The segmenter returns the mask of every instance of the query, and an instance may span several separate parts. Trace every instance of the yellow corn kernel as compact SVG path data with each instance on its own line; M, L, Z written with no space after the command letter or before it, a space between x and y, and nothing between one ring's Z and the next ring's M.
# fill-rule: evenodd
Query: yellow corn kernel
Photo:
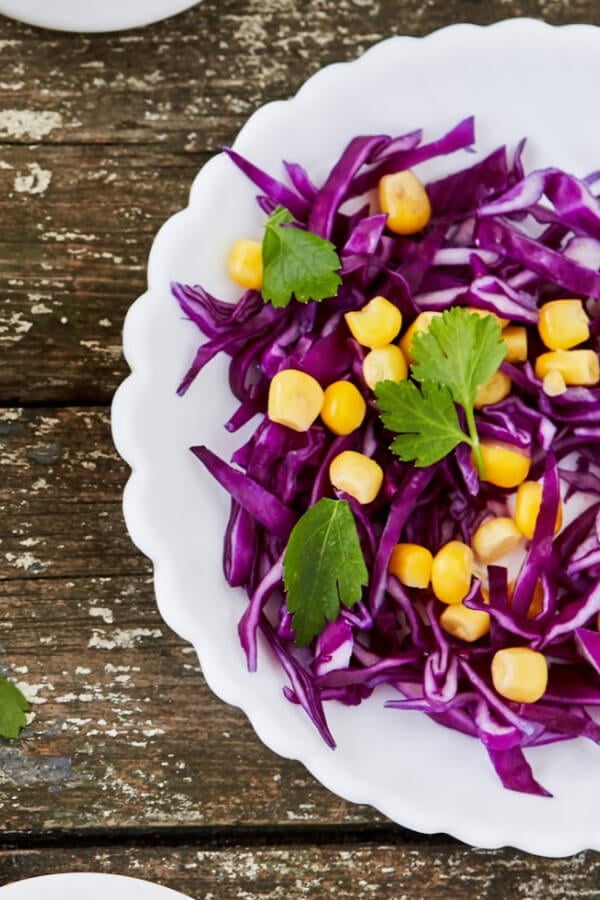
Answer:
M537 378L542 379L553 371L558 371L562 376L566 385L596 385L600 380L600 366L597 353L590 349L568 350L559 349L541 354L535 361L535 373Z
M401 583L409 587L425 589L431 580L431 573L433 557L430 551L425 547L411 543L400 543L395 546L392 552L388 568L389 573L396 576Z
M503 329L508 325L510 320L500 317L495 313L489 310L473 307L468 307L466 308L471 314L475 314L481 317L488 316L492 316L497 323L500 328Z
M283 425L299 432L307 431L319 415L323 405L324 393L318 382L308 374L296 369L288 369L277 372L270 383L268 398L268 418L272 421Z
M543 485L539 482L525 481L519 485L516 496L515 523L519 530L526 538L531 539L533 536L542 500ZM559 502L554 530L555 535L562 526L562 502Z
M543 342L550 350L567 350L589 339L589 320L580 299L560 299L547 302L540 307L539 312L538 331Z
M382 296L376 296L359 310L346 313L344 318L352 334L359 344L373 349L383 347L391 342L398 334L402 325L402 316L400 310L392 303Z
M530 465L530 457L511 445L491 440L483 439L480 445L484 468L484 480L499 487L510 488L518 486L528 476Z
M453 636L467 642L474 642L489 632L490 628L490 615L486 612L468 608L462 603L446 606L440 617L440 625L447 632Z
M329 471L330 480L333 486L355 498L360 504L367 504L373 501L379 492L383 479L383 470L374 460L361 453L354 451L343 451L334 458L330 464Z
M424 333L428 331L430 323L434 317L441 315L441 312L435 311L425 311L420 313L407 329L400 341L399 345L406 359L409 363L413 363L414 359L411 352L412 342L415 335L419 333Z
M382 211L388 214L387 227L396 234L409 235L418 232L427 225L431 217L431 205L424 186L411 170L406 170L381 177L379 184L379 204Z
M399 382L406 379L408 375L408 368L406 360L400 348L394 344L389 345L371 350L365 357L363 361L363 376L368 386L373 390L378 382L388 380Z
M485 406L499 402L509 394L511 389L511 379L505 373L498 370L489 380L489 381L478 388L474 404L475 408L479 409Z
M431 577L431 583L434 594L442 602L449 605L460 603L468 593L470 587L473 567L473 552L469 546L460 541L454 540L444 545L433 558Z
M332 383L325 389L323 405L321 411L321 417L326 426L334 433L338 435L348 435L362 424L366 411L366 403L358 388L351 382L342 380Z
M492 563L513 550L522 542L522 535L512 518L506 517L494 517L483 522L476 530L472 538L472 547L481 562L487 564Z
M509 363L526 361L528 352L528 348L527 331L525 326L517 326L509 325L503 329L501 337L505 342L507 346L507 351L505 359Z
M548 678L548 666L545 656L541 653L526 647L509 647L497 651L492 659L491 668L492 682L497 693L509 700L519 703L533 703L540 699L546 690Z
M258 290L262 289L263 279L262 245L260 242L246 239L240 239L234 244L229 257L228 266L228 272L233 281L245 288Z
M538 616L543 611L543 589L541 581L537 580L535 586L529 608L526 615L526 619L532 619Z
M542 389L547 396L554 397L561 395L567 390L567 386L563 376L560 371L552 370L545 375L542 380Z

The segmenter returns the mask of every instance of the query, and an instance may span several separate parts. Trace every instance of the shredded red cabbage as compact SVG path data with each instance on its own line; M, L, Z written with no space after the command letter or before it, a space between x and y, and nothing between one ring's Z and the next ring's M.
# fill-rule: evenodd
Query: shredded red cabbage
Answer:
M362 352L345 327L343 313L361 308L369 297L382 293L399 307L407 325L423 310L443 310L455 304L483 309L527 327L535 347L539 304L565 294L583 299L592 317L590 347L599 352L600 323L594 312L600 294L600 206L593 190L594 178L580 179L554 168L524 174L521 142L511 161L505 148L427 186L433 218L422 234L401 238L386 230L386 217L365 204L350 215L343 205L373 189L382 175L473 147L475 122L470 117L437 140L424 144L419 130L394 139L384 135L355 137L319 188L300 164L286 162L287 185L275 179L231 149L225 152L259 189L258 203L266 212L284 204L302 226L333 241L341 257L343 281L336 298L275 309L251 289L234 306L221 301L199 286L173 284L172 291L184 313L206 336L178 390L182 395L212 356L224 352L230 356L229 384L240 405L225 427L234 432L258 414L260 421L249 440L235 452L230 465L202 446L191 449L231 496L231 512L225 537L224 568L228 584L245 587L250 601L238 629L250 670L257 667L257 635L261 631L290 680L284 696L303 707L328 745L336 746L323 710L326 699L354 706L384 683L399 695L385 706L423 711L439 723L480 739L505 788L546 796L523 753L525 748L581 736L600 744L600 731L588 709L600 704L600 635L595 622L600 606L600 464L600 388L572 387L554 398L544 393L530 361L501 365L514 384L509 398L476 414L480 434L528 451L532 460L532 476L543 481L542 504L535 531L509 597L507 568L488 566L489 603L484 601L477 577L464 605L490 612L491 632L471 645L444 632L438 623L442 606L430 592L406 588L387 571L391 552L398 540L421 544L434 552L451 539L468 541L488 510L507 516L509 493L478 480L465 445L437 464L421 470L392 456L372 398L362 427L346 437L336 437L318 421L305 434L292 431L266 418L267 384L278 370L294 367L312 375L324 385L350 376L362 387ZM298 650L284 598L282 560L288 537L299 516L322 497L334 495L327 473L331 458L345 449L358 450L380 462L386 475L379 497L365 508L350 499L371 581L362 602L340 614L307 649ZM489 662L497 649L516 645L544 651L550 664L549 688L539 702L523 705L503 698L493 688ZM587 509L554 536L553 530L561 495L585 495ZM539 612L528 614L537 584L542 586ZM563 463L576 452L577 466Z

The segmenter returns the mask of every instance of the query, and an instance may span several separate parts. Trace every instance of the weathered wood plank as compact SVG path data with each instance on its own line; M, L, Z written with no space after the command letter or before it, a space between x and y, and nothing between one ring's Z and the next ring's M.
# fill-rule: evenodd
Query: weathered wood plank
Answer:
M3 670L16 680L32 703L32 720L18 741L0 743L0 811L3 833L68 828L208 826L314 824L371 824L384 820L369 809L344 803L317 785L299 764L277 757L261 745L242 713L216 699L205 685L193 650L173 635L159 617L148 578L94 578L0 581L0 648Z
M421 847L377 844L354 846L234 847L223 849L195 849L190 846L169 846L150 848L122 848L73 850L68 847L18 852L0 851L0 882L54 872L77 871L96 871L127 875L157 882L199 900L251 900L293 900L304 897L346 900L365 900L372 897L394 900L502 900L519 897L535 900L582 898L597 898L600 894L600 854L583 853L566 860L539 859L509 850L494 852L468 849L440 843L425 856Z
M125 531L121 508L121 493L129 470L118 457L112 444L108 411L103 409L71 409L60 410L0 410L0 578L19 578L24 576L69 577L93 573L97 576L149 572L149 564L131 543Z
M261 745L242 713L216 699L205 685L193 650L172 634L158 615L149 578L91 578L0 581L0 671L14 678L31 701L32 720L17 742L0 742L0 812L3 833L68 828L81 829L197 826L228 827L236 824L269 826L333 824L371 825L385 820L368 808L346 804L319 786L297 763L281 759Z
M189 186L202 160L198 155L141 146L138 151L113 147L5 147L0 147L0 356L0 402L9 405L34 402L107 403L128 370L121 356L121 328L128 307L145 288L145 267L152 240L161 223L186 204Z
M128 472L111 445L107 410L0 410L0 646L8 672L19 679L33 702L34 720L19 743L0 745L0 805L4 831L59 827L100 827L104 825L273 823L382 821L372 811L343 803L315 784L299 765L279 759L261 746L241 713L215 700L204 684L193 654L161 621L155 608L148 563L126 536L121 510L121 490Z
M0 19L2 54L0 109L21 112L20 116L0 114L0 139L10 142L147 142L162 144L170 140L216 150L223 136L237 130L240 120L268 99L285 97L296 90L307 76L328 62L352 59L381 38L398 32L419 35L459 20L485 24L514 15L531 15L558 24L573 21L600 23L600 13L596 0L573 0L569 4L545 0L490 0L486 2L405 0L369 3L358 0L341 0L333 5L323 0L246 0L206 0L185 14L145 29L114 35L57 35Z
M184 204L194 174L208 155L233 138L249 112L269 99L290 95L310 72L335 59L351 59L380 38L397 31L418 34L459 18L488 22L508 14L506 3L439 3L407 2L370 4L349 0L336 6L335 18L323 1L268 3L206 0L186 14L146 30L111 36L56 35L31 29L7 19L0 20L0 330L0 404L68 402L74 404L107 403L127 369L120 355L120 330L127 307L144 288L146 260L153 237L162 223ZM514 4L514 13L541 15L552 21L600 21L600 11L596 3L530 3Z
M127 471L112 449L106 409L6 410L0 417L0 669L18 680L32 701L32 719L20 741L0 744L0 806L4 833L46 835L54 828L110 836L114 829L174 828L197 829L199 846L134 847L121 832L120 846L81 849L53 846L38 850L0 852L0 881L53 871L80 869L119 871L158 880L195 897L388 897L475 898L600 896L599 854L583 854L566 861L538 860L510 851L474 852L441 839L412 846L398 830L398 840L387 845L359 842L358 834L375 841L384 820L368 808L348 805L322 789L298 764L278 758L261 746L242 714L216 700L206 688L193 653L164 626L155 608L147 563L129 542L121 518L120 497ZM421 34L455 21L490 22L511 15L532 15L555 23L600 21L597 0L449 0L339 0L206 0L188 13L142 31L106 36L62 35L32 29L0 17L0 403L106 403L126 370L120 355L120 323L130 302L143 288L146 256L157 226L183 204L198 164L234 136L247 115L266 101L290 95L313 72L329 62L353 58L381 38L396 33ZM299 824L313 830L326 826L356 828L350 845L265 846L274 830L285 840L286 826ZM263 846L205 849L215 829L226 829L231 840L238 827L263 829Z

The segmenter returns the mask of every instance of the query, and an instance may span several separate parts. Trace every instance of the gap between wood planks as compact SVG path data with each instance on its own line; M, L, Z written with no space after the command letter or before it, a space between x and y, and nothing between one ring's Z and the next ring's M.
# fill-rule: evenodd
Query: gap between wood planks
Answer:
M466 846L458 840L444 834L423 835L390 823L369 826L335 825L245 826L207 826L130 828L52 829L42 832L3 832L0 841L0 851L50 847L67 849L122 847L179 847L192 844L196 848L221 849L231 847L256 847L313 845L326 846L389 844L407 846L412 845L453 848Z
M15 402L4 401L0 399L0 411L7 410L45 410L49 409L54 410L70 410L68 409L80 410L84 408L99 409L110 411L111 407L111 403L103 400L86 399L84 404L74 402L71 400L64 401L50 400Z

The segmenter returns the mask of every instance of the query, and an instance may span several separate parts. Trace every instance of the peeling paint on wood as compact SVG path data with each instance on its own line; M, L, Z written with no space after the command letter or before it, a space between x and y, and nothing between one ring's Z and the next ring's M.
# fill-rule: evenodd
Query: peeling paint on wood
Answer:
M158 617L149 576L31 577L0 580L0 652L4 653L2 673L16 680L32 703L32 718L19 741L10 745L12 770L29 773L29 784L22 783L17 792L0 780L0 813L5 831L25 832L31 829L124 827L233 826L238 822L273 827L291 822L316 825L322 822L368 825L383 819L367 808L344 803L317 785L299 764L278 758L260 744L241 712L222 703L206 688L192 649L175 637ZM70 761L62 781L58 762L51 770L39 769L38 760L43 757ZM1 628L9 620L12 628Z
M427 853L422 846L403 846L399 843L376 843L352 848L339 843L318 846L244 847L200 849L170 845L154 848L111 848L107 850L86 849L77 851L46 849L15 854L8 851L0 852L0 880L63 871L96 871L122 874L148 879L182 892L196 900L299 900L303 898L330 900L466 900L504 900L511 898L530 900L597 898L600 879L600 863L596 854L582 853L567 860L545 860L537 867L534 860L510 850L492 852L459 848L447 842Z
M247 117L264 103L292 95L309 75L328 63L353 59L382 38L398 33L420 35L459 20L486 24L512 15L600 24L597 0L278 0L204 0L188 12L142 30L109 35L65 35L40 30L0 17L0 407L0 672L14 679L32 703L27 726L18 742L0 742L0 809L4 833L12 833L17 848L0 849L0 882L52 871L93 870L121 872L155 880L203 900L306 897L485 900L600 897L600 854L584 853L567 860L539 860L511 850L477 852L442 837L412 838L369 808L348 804L325 791L296 763L278 758L260 744L242 713L220 702L206 688L193 650L170 632L156 611L148 562L133 547L124 529L120 496L128 472L111 445L108 403L127 370L121 356L121 327L128 305L144 290L146 259L158 226L184 205L196 170L225 143L231 142ZM65 846L35 850L27 841L61 830ZM72 830L105 839L105 847L69 846ZM319 840L322 829L353 829L345 844ZM145 828L160 836L162 846L135 846ZM169 838L186 826L186 846ZM225 848L215 844L215 833L236 844ZM249 827L255 844L243 843ZM383 827L390 841L378 841Z

